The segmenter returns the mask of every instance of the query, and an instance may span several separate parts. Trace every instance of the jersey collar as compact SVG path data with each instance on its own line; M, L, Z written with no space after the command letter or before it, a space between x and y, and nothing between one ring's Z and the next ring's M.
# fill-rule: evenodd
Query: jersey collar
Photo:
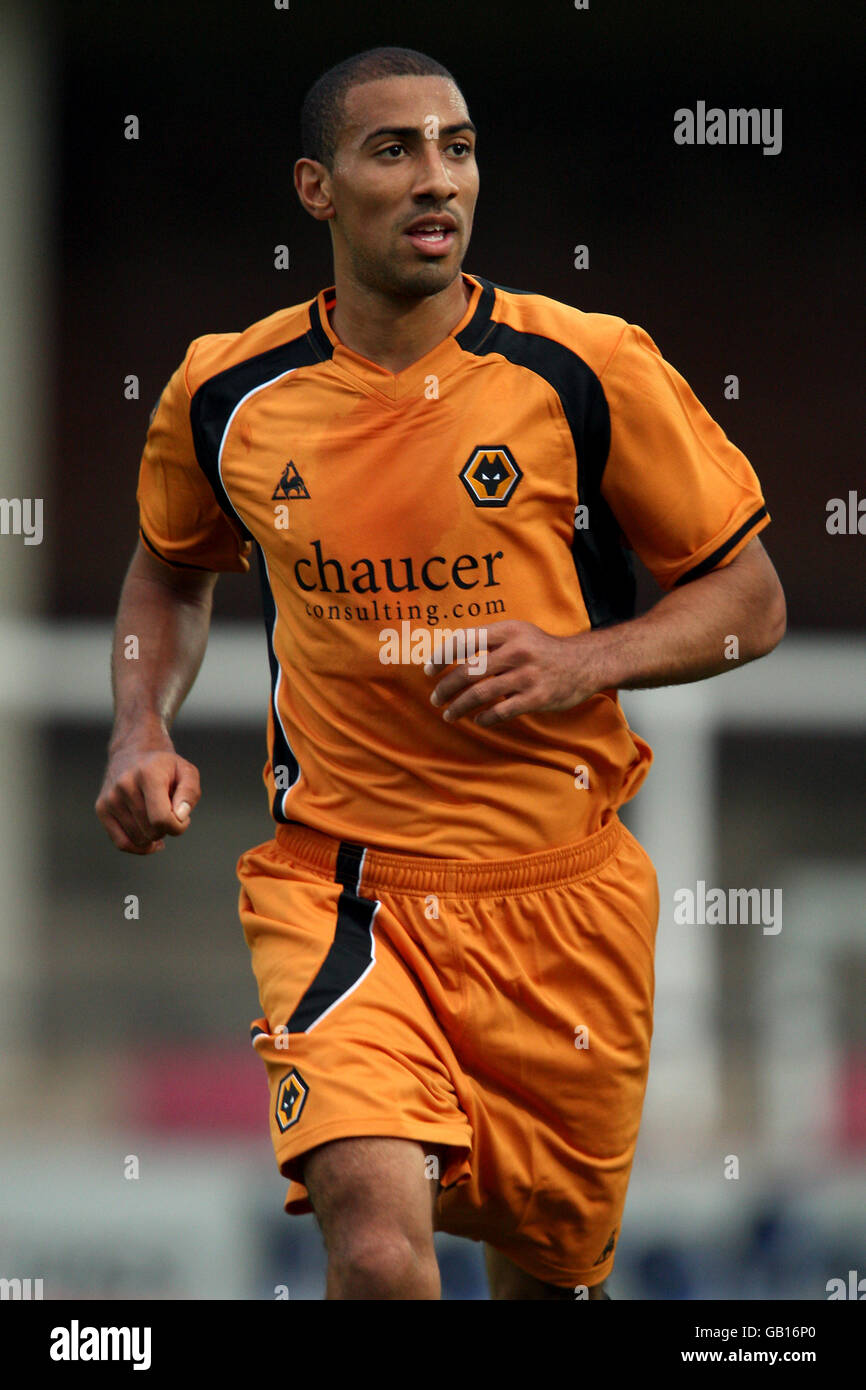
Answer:
M323 358L331 358L338 368L384 397L395 402L420 392L423 397L427 378L434 376L440 379L458 364L465 349L469 349L483 337L488 328L494 297L493 287L480 277L461 272L464 281L472 292L464 314L451 333L425 355L398 373L392 373L350 349L337 338L328 318L328 310L333 308L336 298L335 286L321 290L310 306L310 335Z

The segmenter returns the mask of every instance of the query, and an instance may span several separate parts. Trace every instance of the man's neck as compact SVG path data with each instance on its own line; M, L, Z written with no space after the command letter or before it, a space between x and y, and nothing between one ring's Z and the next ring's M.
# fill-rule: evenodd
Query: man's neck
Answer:
M437 294L412 301L389 300L371 290L352 284L336 283L336 304L329 317L334 333L346 347L395 375L423 357L448 336L464 315L473 291L460 273L448 288Z

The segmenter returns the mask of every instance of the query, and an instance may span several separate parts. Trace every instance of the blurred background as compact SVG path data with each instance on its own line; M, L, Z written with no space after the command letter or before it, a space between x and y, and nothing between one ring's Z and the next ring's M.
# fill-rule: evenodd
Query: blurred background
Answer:
M313 1218L286 1218L268 1135L265 1072L248 1043L248 1022L260 1012L236 909L236 857L272 834L261 776L268 680L256 576L220 578L212 637L200 678L174 728L179 750L201 768L204 795L188 835L154 859L115 852L93 814L111 721L108 663L112 615L136 537L135 483L149 411L193 336L240 328L331 283L328 235L302 213L291 186L302 95L324 68L369 46L396 43L430 52L454 72L478 129L481 193L466 270L641 324L757 469L774 522L762 536L786 587L790 634L771 658L711 683L622 696L628 718L656 750L655 770L625 817L656 860L661 888L655 1039L643 1125L610 1292L615 1299L826 1299L828 1280L866 1276L866 816L866 583L855 506L866 494L863 469L861 261L854 248L857 9L831 3L621 3L440 6L216 0L205 5L0 2L0 497L0 767L4 784L0 854L0 1279L41 1281L44 1298L322 1298L325 1260ZM783 150L675 145L674 110L707 106L783 108ZM673 893L696 886L782 890L783 924L678 925ZM486 1298L478 1246L438 1236L445 1298ZM853 534L827 533L828 501L853 495ZM289 270L274 269L275 246L289 247ZM589 268L574 269L576 246L588 246ZM641 603L657 597L644 575Z

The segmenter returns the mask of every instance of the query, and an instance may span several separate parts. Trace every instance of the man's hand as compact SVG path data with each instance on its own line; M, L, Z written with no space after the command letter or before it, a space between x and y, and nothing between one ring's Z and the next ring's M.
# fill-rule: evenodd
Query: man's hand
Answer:
M486 670L479 672L477 659L457 666L436 683L430 702L437 708L448 705L442 717L449 723L488 705L493 706L474 716L478 726L492 727L524 713L568 709L586 699L598 690L588 668L592 643L584 640L589 634L566 637L551 636L530 622L506 620L483 629L487 655ZM443 664L430 663L424 670L428 677L439 673Z
M672 589L641 617L567 637L555 637L524 621L504 621L483 629L488 650L486 669L480 669L477 657L450 670L436 685L430 700L438 708L447 705L442 717L450 723L486 705L492 706L474 717L478 726L493 727L519 715L538 711L565 710L604 690L649 688L706 679L750 662L770 652L784 636L786 621L784 593L773 566L758 537L753 537L730 562L689 583ZM439 674L442 663L425 666L427 676Z
M111 751L102 787L95 805L96 813L116 848L130 853L144 855L164 849L164 835L180 836L188 828L191 812L201 797L199 773L195 766L177 755L170 740L166 739L162 745L127 743Z
M198 671L206 648L216 573L171 566L151 555L140 540L123 583L115 628L111 663L115 716L104 780L94 811L116 847L126 852L145 855L164 848L163 835L180 836L188 827L190 814L201 796L198 769L176 754L170 735L171 724ZM128 658L127 641L133 633L139 641L135 659Z

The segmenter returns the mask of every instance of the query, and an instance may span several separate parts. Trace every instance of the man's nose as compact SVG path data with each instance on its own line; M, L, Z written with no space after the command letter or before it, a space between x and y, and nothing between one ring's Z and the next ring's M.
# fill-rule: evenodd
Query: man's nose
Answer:
M421 165L415 183L414 191L417 196L424 194L442 199L453 196L458 190L458 186L453 177L438 145L435 141L425 142L428 147L424 150Z

